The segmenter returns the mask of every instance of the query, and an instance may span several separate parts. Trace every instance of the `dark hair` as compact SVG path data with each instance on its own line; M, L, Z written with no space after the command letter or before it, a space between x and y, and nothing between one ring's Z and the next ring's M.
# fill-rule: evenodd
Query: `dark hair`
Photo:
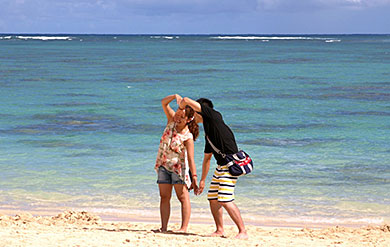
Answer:
M189 129L193 136L194 142L199 135L199 127L194 118L195 111L188 105L185 108L185 116L189 119L193 118L192 119L189 123L187 123Z
M212 101L206 98L200 98L196 100L199 104L204 104L210 107L211 108L213 108L213 104Z

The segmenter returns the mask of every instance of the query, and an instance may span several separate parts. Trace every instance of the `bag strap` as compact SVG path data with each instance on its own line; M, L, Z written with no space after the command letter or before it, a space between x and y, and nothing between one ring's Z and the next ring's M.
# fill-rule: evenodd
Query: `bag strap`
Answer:
M227 155L223 153L216 147L215 147L206 134L206 137L209 143L216 153L220 154L224 159L226 156Z

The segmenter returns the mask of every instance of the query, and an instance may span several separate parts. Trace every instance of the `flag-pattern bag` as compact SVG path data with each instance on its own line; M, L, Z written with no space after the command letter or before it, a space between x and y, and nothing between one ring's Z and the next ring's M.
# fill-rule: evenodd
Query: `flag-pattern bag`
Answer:
M226 160L229 171L230 174L234 176L240 176L248 174L253 171L253 162L249 155L244 151L242 150L234 154L226 154L222 153L219 149L214 146L208 137L207 135L206 137L212 148Z
M238 153L232 154L227 154L224 158L228 161L229 161L227 165L229 169L229 173L232 175L237 176L245 175L249 173L253 170L253 162L252 160L246 152L242 150L241 149Z

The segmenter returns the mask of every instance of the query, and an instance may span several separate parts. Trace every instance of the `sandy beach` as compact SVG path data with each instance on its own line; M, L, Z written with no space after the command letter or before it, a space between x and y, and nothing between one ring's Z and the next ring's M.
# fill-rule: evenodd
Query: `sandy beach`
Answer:
M390 246L390 226L386 225L351 228L335 226L323 228L277 227L266 227L251 225L247 225L247 230L250 237L249 240L235 240L236 228L232 225L225 226L226 236L223 238L207 237L214 229L213 224L191 223L187 234L171 232L165 234L152 231L159 228L158 218L155 222L114 222L102 221L99 216L86 212L66 211L55 216L35 216L25 212L15 215L0 215L0 246L111 246L241 246L359 246ZM170 223L171 229L179 228L179 223Z

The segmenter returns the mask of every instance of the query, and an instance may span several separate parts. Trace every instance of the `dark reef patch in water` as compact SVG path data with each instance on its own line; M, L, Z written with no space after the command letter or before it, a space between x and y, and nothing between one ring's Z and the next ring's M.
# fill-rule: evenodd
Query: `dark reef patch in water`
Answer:
M374 111L361 111L357 112L349 111L336 111L336 114L339 115L359 116L390 116L390 112Z
M388 84L372 85L372 83L367 83L367 85L346 86L342 87L338 86L324 87L313 89L304 89L298 93L294 90L290 90L291 93L275 92L267 90L255 90L253 89L244 91L230 92L229 97L236 98L248 97L255 98L287 99L299 99L322 100L328 100L337 99L344 100L344 99L375 101L390 101L390 83ZM327 85L331 83L314 82L314 84L323 84ZM309 80L307 83L312 84Z
M300 84L309 85L327 85L330 83L322 81L324 79L311 77L295 76L289 76L282 79L289 80L296 82L299 82Z
M340 141L340 139L324 139L312 138L298 139L276 138L261 138L257 139L249 140L242 142L243 144L252 145L268 146L275 147L298 147L309 146L327 143Z
M56 94L56 96L72 97L96 97L101 98L104 96L93 94L77 93L66 93L64 94Z
M223 113L223 112L227 112L231 113L236 112L251 112L253 111L267 113L274 112L277 110L273 108L270 108L257 107L253 108L247 107L243 107L236 105L232 106L230 106L228 107L224 106L218 107L218 110Z
M93 107L99 106L103 106L103 104L91 102L66 102L64 103L59 103L47 104L48 106L61 107L74 107L91 106L95 106Z
M66 140L56 139L46 140L42 140L24 139L17 142L19 143L32 146L34 147L45 148L58 148L79 149L85 149L100 150L104 150L108 149L108 146L99 144L85 144L79 143L67 142Z
M152 153L156 151L156 146L148 146L150 147L142 148L133 148L125 149L128 151L134 153L149 153L149 155L152 151Z
M47 80L44 78L22 78L18 80L21 82L35 82Z
M292 80L296 81L295 80L303 81L312 80L314 79L310 77L298 76L288 76L282 79Z
M6 118L15 117L15 115L10 114L6 114L0 113L0 118Z
M48 78L48 81L55 82L69 82L74 80L71 78Z
M250 65L256 64L260 64L264 62L264 60L262 59L239 59L235 61L235 63L248 64L252 64Z
M109 64L110 67L116 69L132 69L137 70L141 69L143 70L149 66L150 66L147 61L141 62L143 61L135 61L137 62L132 61L130 62L118 64Z
M123 78L119 80L123 82L135 83L139 83L154 82L158 82L169 81L173 80L171 78L155 77L125 77L127 78Z
M105 133L109 132L133 134L147 134L161 132L164 126L148 124L136 124L128 122L126 119L113 115L79 112L62 112L55 114L37 114L32 116L32 120L40 120L44 121L44 123L19 126L13 128L0 130L0 133L24 135L55 135L68 134L82 132L96 132Z
M368 85L363 85L349 86L334 86L322 88L321 91L330 91L335 92L333 91L352 92L361 93L369 91L375 91L379 90L381 92L384 90L390 90L390 84L389 82L385 83L373 83L367 82ZM373 84L371 85L368 84Z
M85 64L87 62L92 61L94 61L88 58L82 57L79 58L66 58L58 60L58 62L69 63L80 63Z
M137 105L137 110L138 110L149 113L158 113L158 114L163 112L162 107L160 105L160 100L157 100L159 101L154 104L150 106L142 106L142 105L138 107ZM176 107L173 107L173 110L176 110Z
M215 65L215 64L214 60L213 62L205 60L170 60L166 61L166 64L183 64L200 65Z
M359 100L378 101L390 101L390 93L378 93L372 92L374 93L366 92L358 92L360 93L340 94L327 94L321 95L316 99L354 99Z
M89 157L93 158L100 157L113 157L118 156L118 154L113 152L78 152L76 153L77 152L70 154L65 154L62 156L70 158L85 157Z
M284 58L282 59L273 59L265 60L262 62L273 64L288 64L305 63L311 63L316 61L314 59L306 58Z
M222 73L233 72L237 72L238 70L219 69L213 69L209 68L211 69L185 69L171 70L167 70L164 72L168 74L185 75L203 74L214 73Z
M279 94L264 96L265 97L275 98L296 99L304 99L321 100L338 99L342 100L347 99L359 100L378 101L390 101L390 93L383 93L360 92L356 93L330 93L326 94L310 95L287 94Z
M293 124L283 125L261 124L254 124L230 125L234 132L241 133L247 133L266 132L277 132L295 130L318 128L326 129L338 127L335 125L324 124L316 123L309 123L307 124Z

